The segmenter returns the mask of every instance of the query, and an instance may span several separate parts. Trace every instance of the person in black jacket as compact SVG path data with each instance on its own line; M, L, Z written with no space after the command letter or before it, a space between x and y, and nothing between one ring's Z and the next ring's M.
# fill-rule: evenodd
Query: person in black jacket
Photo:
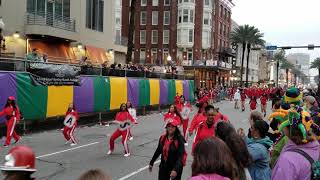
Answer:
M170 119L166 127L166 133L160 137L158 146L149 164L149 171L151 172L155 161L161 154L161 162L159 168L159 172L158 179L161 180L181 180L182 173L183 169L183 161L185 148L184 145L184 140L178 127L179 122L173 119Z

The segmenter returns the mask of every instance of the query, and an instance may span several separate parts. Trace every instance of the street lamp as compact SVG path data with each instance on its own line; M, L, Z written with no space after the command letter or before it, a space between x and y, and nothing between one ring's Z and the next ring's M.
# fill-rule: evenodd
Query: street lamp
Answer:
M1 50L4 49L5 45L5 40L3 34L2 33L3 29L4 31L5 25L3 21L2 17L0 17L0 58L1 56Z

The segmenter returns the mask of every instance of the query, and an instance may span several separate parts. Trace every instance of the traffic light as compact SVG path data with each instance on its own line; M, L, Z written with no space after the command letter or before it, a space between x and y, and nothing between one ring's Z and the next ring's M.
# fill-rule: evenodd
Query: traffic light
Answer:
M314 44L308 44L308 50L314 50Z

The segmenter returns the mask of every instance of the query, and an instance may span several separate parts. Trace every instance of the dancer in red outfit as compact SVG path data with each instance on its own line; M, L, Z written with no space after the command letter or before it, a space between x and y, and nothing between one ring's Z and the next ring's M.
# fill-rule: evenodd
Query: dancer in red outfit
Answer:
M176 96L174 98L175 105L179 104L180 100L180 97L178 93L176 93Z
M177 108L181 115L183 123L183 135L186 141L187 142L188 142L186 133L188 128L189 120L189 115L192 110L192 109L191 105L186 102L185 103L185 98L182 94L182 96L180 96L180 102L177 106ZM187 146L187 143L186 144Z
M119 124L119 126L110 138L110 143L109 141L110 149L107 154L109 155L113 153L114 149L114 142L118 137L122 136L122 143L124 147L125 152L124 156L126 157L130 156L129 148L127 142L129 134L129 130L132 124L136 122L135 121L128 111L125 103L124 103L120 105L120 110L116 115L115 120L114 122L118 124Z
M218 113L218 110L213 107L212 105L208 105L205 109L205 112L206 120L200 123L198 127L195 135L193 144L192 149L192 153L194 149L194 148L197 144L198 143L204 139L209 137L213 137L215 136L215 132L214 121L215 117Z
M261 112L264 113L264 118L266 115L267 101L267 94L263 94L260 99L261 105Z
M10 145L11 140L12 136L15 140L15 144L16 143L22 138L15 132L15 126L20 120L21 114L20 116L20 111L18 107L15 102L15 98L12 96L11 95L8 99L4 108L0 113L0 116L6 115L6 119L7 133L6 140L4 146L7 147Z
M182 118L176 106L175 105L171 105L168 112L164 115L164 123L165 121L164 127L166 127L166 125L168 121L168 120L173 119L177 120L179 122L178 126L180 126L182 123Z
M75 108L74 104L71 103L68 108L64 122L65 128L64 126L63 133L63 134L66 140L66 143L64 144L67 144L71 142L71 146L73 146L77 144L77 143L74 136L74 131L77 126L77 122L79 118L79 116Z
M197 129L199 124L207 119L205 115L204 114L204 108L209 104L204 103L203 106L204 107L200 107L197 113L193 118L190 126L188 130L189 131L189 135L192 136L194 130Z
M251 97L249 104L250 104L250 110L252 111L256 110L256 106L257 102L256 97Z

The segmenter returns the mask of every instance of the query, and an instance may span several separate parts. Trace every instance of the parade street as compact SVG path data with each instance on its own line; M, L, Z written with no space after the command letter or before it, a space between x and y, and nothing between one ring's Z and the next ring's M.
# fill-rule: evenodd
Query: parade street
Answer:
M77 146L66 145L61 130L53 130L45 132L26 135L19 144L25 144L32 147L36 153L37 158L36 165L37 170L36 175L37 179L68 180L77 179L83 173L88 170L97 168L101 169L109 175L114 180L120 179L121 180L129 179L140 180L153 180L157 179L159 161L154 165L153 172L149 174L148 165L150 160L157 146L158 140L160 136L164 131L163 126L163 116L159 112L155 112L149 115L137 117L139 124L132 128L133 140L129 142L129 146L131 153L131 157L123 157L123 147L119 138L116 142L115 151L113 155L107 155L109 143L109 138L116 126L112 125L108 127L106 126L95 125L90 127L77 128L75 134L78 144ZM215 104L223 114L229 116L230 120L236 129L242 127L247 131L249 127L248 119L249 113L249 107L246 103L246 111L242 112L233 108L233 102L228 101L224 101ZM183 171L183 180L191 176L191 168L192 156L190 155L193 137L191 137L187 148L188 156L188 161L186 166ZM2 160L10 148L1 148L1 158ZM195 106L190 117L192 118L197 109ZM268 113L270 113L270 107L271 103L268 103ZM257 108L260 109L260 104Z

